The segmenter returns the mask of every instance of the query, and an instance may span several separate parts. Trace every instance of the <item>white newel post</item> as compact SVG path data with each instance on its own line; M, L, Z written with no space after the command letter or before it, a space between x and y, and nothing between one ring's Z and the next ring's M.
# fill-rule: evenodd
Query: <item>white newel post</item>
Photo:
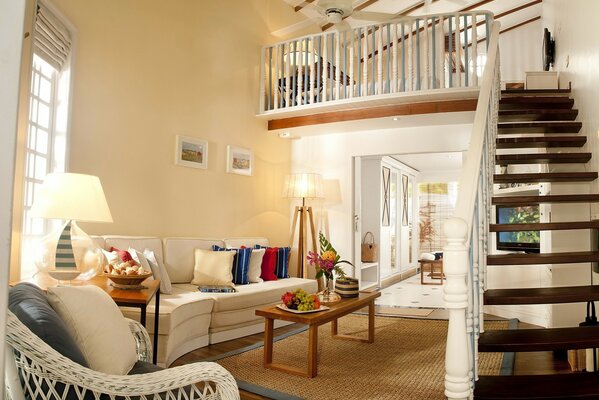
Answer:
M471 395L471 365L470 344L466 327L466 314L468 306L468 288L466 280L468 272L469 254L466 242L468 237L468 224L460 218L452 217L446 221L443 228L448 242L444 248L444 270L446 277L446 283L444 287L444 295L445 305L449 312L449 322L447 338L446 356L445 395L451 400L462 400L469 399Z

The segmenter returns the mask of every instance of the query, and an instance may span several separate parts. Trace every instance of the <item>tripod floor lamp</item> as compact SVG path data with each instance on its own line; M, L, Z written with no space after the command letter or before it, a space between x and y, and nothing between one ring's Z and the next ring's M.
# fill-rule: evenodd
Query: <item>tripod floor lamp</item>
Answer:
M306 205L306 199L313 199L324 198L322 179L321 175L312 173L301 173L297 174L292 174L287 177L283 195L284 197L292 199L302 199L302 206L295 206L290 243L292 246L294 242L296 228L299 220L298 261L297 265L299 278L308 277L307 263L306 258L308 254L307 243L308 245L308 224L310 230L312 251L316 252L317 248L312 207Z

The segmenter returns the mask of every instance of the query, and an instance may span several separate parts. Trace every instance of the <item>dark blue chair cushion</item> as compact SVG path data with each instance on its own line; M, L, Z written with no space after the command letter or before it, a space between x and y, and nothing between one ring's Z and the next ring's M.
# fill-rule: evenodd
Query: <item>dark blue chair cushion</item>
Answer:
M59 353L84 367L89 368L89 365L77 344L68 331L65 324L56 312L52 308L47 300L46 295L40 288L32 284L26 283L20 283L9 290L9 302L8 307L25 326L46 343Z
M160 371L164 369L164 368L148 362L144 361L137 361L129 372L128 375L133 375L149 373Z

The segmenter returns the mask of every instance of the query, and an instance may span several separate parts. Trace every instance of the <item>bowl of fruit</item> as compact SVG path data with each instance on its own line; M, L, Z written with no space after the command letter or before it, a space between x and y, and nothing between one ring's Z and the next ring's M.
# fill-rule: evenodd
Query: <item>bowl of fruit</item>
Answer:
M309 294L301 288L292 292L290 291L281 296L282 304L277 305L277 307L283 310L295 313L308 313L326 310L330 308L321 304L317 294Z
M124 262L119 261L111 264L108 264L105 270L105 276L113 282L113 286L117 287L130 289L135 288L142 288L141 283L152 275L151 271L147 271L142 267L137 264L132 260Z

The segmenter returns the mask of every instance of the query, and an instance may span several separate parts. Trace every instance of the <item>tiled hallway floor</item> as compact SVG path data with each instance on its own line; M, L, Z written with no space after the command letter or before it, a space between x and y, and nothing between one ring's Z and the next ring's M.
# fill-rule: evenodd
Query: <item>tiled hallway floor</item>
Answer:
M376 301L376 306L437 309L444 309L443 292L443 285L421 285L420 280L420 275L418 274L381 290L382 295Z

